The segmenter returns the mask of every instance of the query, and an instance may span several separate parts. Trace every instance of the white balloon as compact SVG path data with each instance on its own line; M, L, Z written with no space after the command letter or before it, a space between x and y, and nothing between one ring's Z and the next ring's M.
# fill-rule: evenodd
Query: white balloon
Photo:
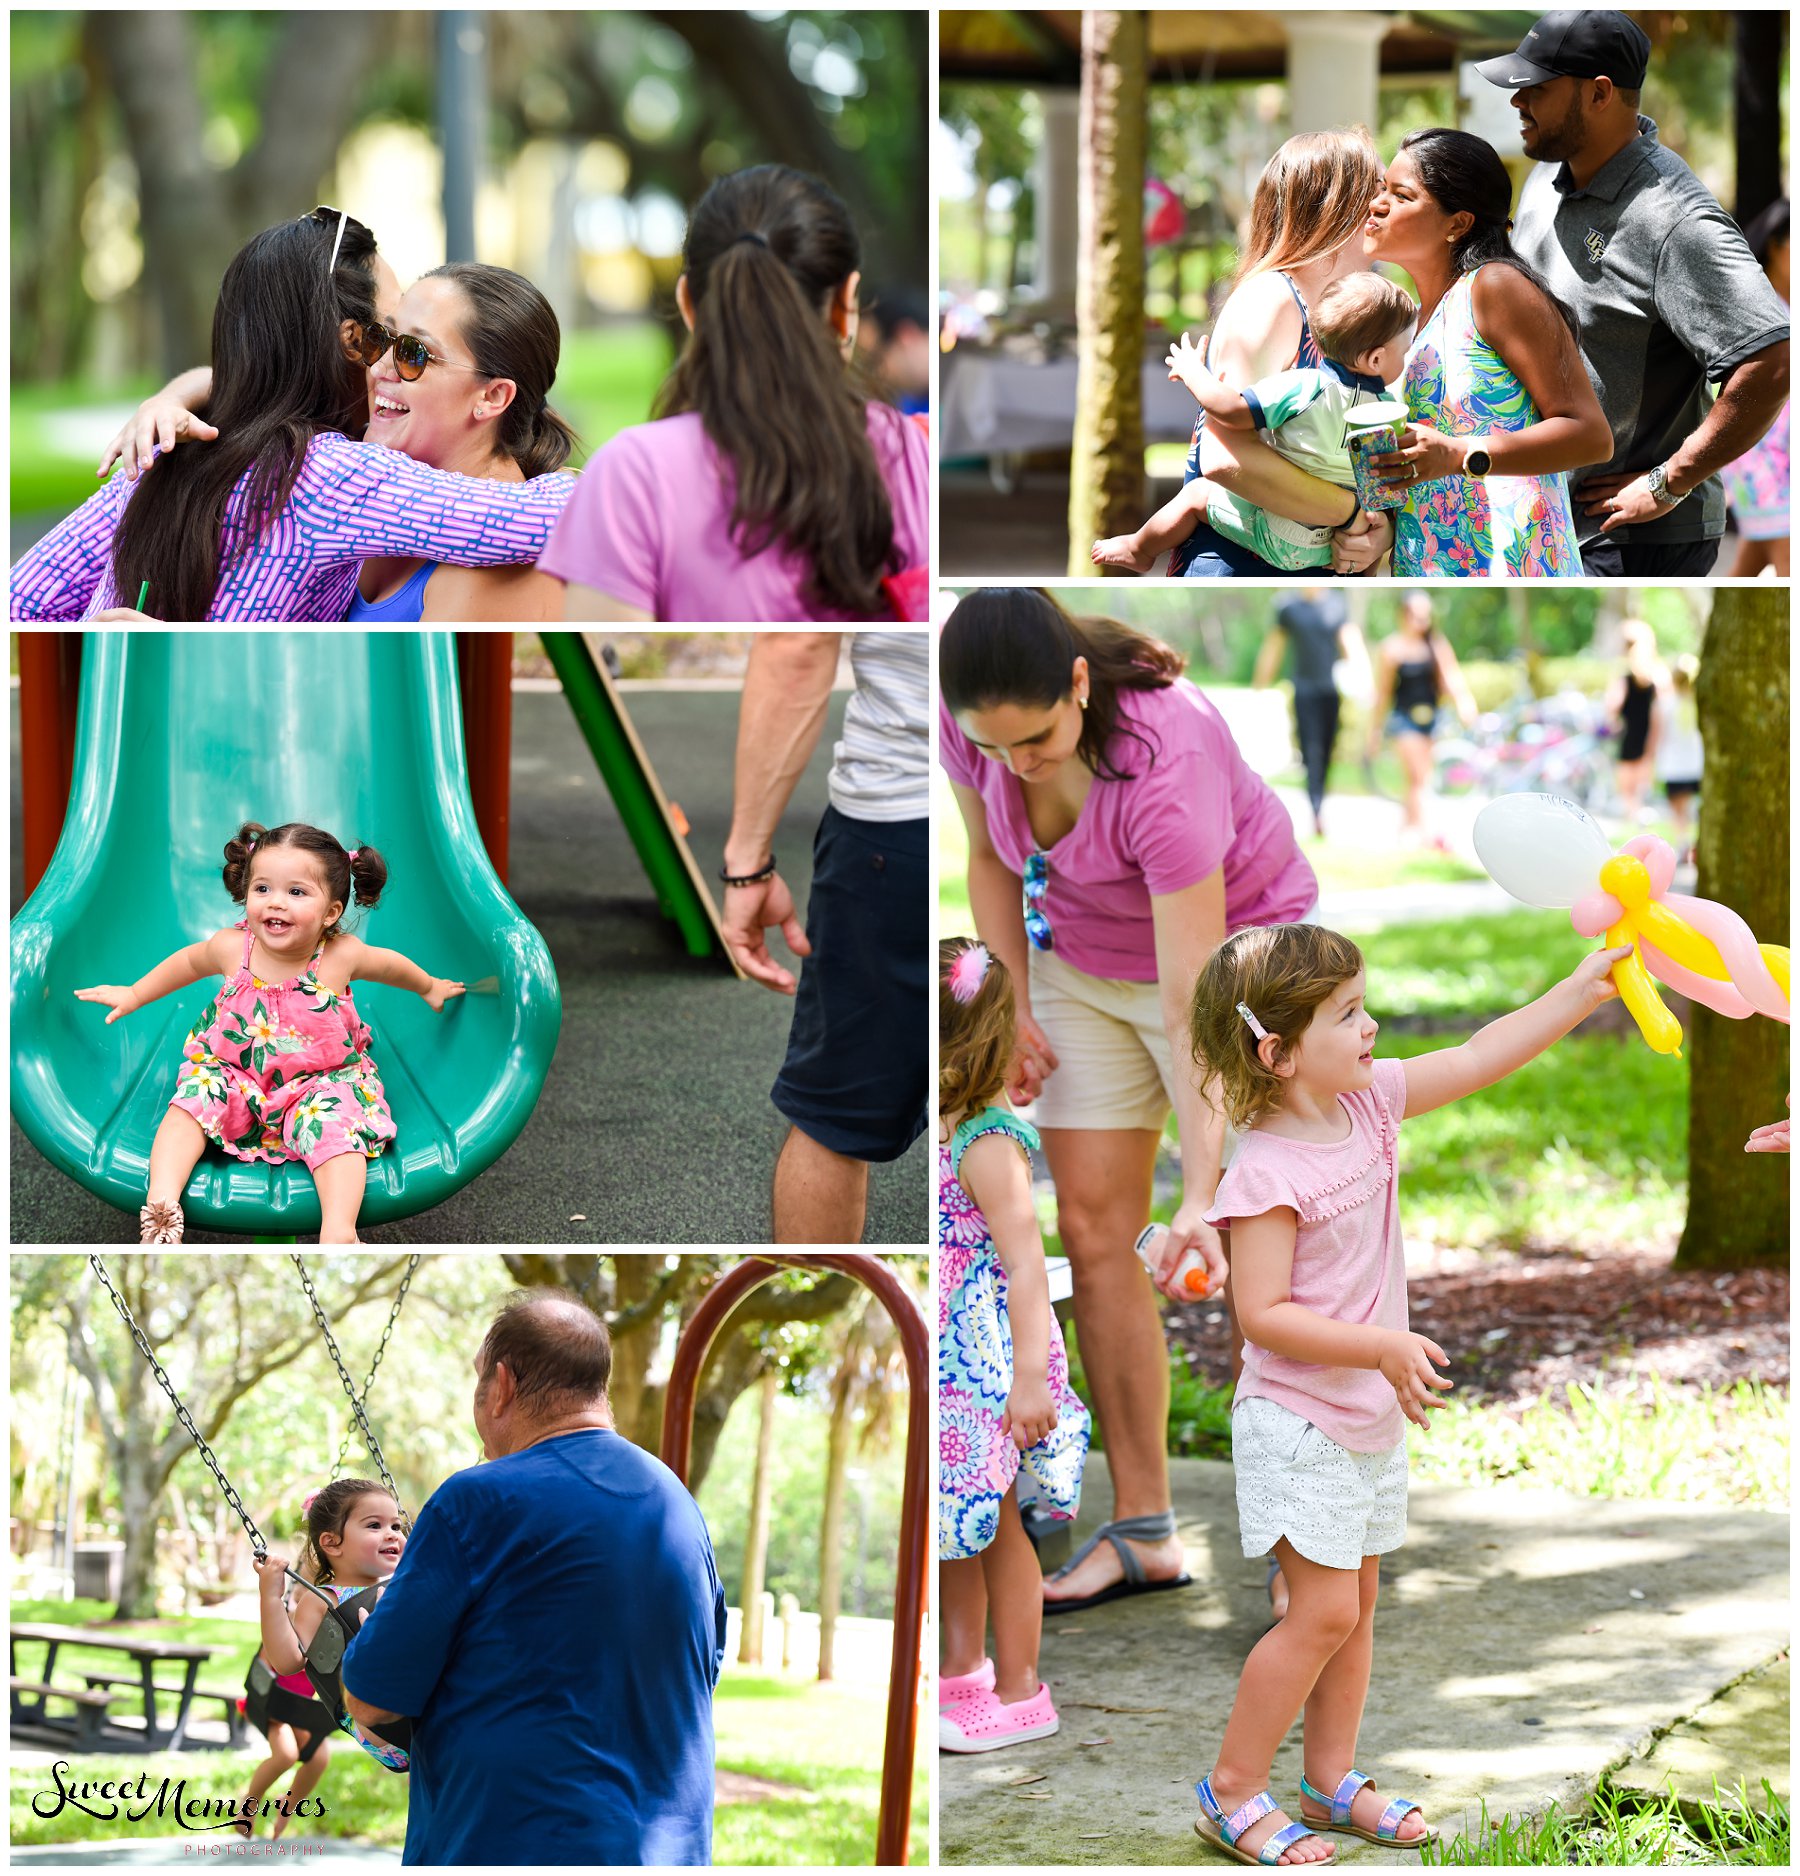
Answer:
M1506 892L1525 903L1547 909L1565 909L1597 888L1600 869L1614 852L1603 831L1578 804L1560 796L1532 793L1501 796L1482 809L1473 825L1473 842L1483 866Z

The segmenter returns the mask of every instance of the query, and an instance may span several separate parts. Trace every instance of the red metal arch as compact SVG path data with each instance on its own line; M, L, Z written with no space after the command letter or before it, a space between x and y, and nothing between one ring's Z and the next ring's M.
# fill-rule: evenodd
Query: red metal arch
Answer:
M705 1295L678 1343L666 1394L661 1457L685 1483L691 1454L692 1425L699 1375L718 1330L744 1297L786 1268L834 1270L855 1278L883 1304L901 1338L908 1373L909 1403L889 1694L875 1863L902 1866L908 1857L926 1561L925 1538L929 1467L928 1459L930 1350L920 1309L890 1268L869 1254L828 1253L750 1259L724 1273Z

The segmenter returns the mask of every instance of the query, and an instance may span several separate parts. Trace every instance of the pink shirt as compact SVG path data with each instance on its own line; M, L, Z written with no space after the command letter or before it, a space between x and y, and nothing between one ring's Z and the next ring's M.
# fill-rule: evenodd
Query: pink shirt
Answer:
M1405 1105L1405 1070L1398 1060L1377 1060L1370 1089L1339 1095L1351 1127L1347 1139L1333 1145L1303 1141L1251 1129L1222 1178L1207 1221L1221 1228L1283 1206L1295 1209L1297 1225L1290 1300L1334 1321L1405 1331L1409 1327L1403 1247L1398 1215L1397 1140ZM1235 1399L1268 1398L1300 1415L1352 1452L1385 1452L1404 1438L1405 1422L1393 1388L1376 1369L1319 1366L1282 1357L1247 1342Z
M735 487L731 466L706 436L699 413L690 412L622 430L596 452L580 476L577 489L538 562L541 571L596 589L661 621L791 622L852 617L839 611L817 612L803 595L810 569L805 558L779 539L754 556L740 555L730 536ZM868 434L886 483L894 519L894 575L927 565L929 544L929 444L920 427L886 405L867 405Z
M1217 709L1184 677L1168 687L1120 692L1121 721L1149 739L1150 747L1121 734L1109 752L1113 765L1130 773L1125 781L1096 776L1075 828L1047 851L1049 875L1045 906L1058 956L1091 976L1148 983L1157 979L1151 898L1184 890L1222 868L1228 930L1299 920L1317 903L1317 880L1299 850L1289 816L1269 786L1246 764ZM1027 821L1022 784L998 761L981 755L940 701L941 762L953 781L980 791L994 848L1010 871L1022 877L1026 859L1039 848Z

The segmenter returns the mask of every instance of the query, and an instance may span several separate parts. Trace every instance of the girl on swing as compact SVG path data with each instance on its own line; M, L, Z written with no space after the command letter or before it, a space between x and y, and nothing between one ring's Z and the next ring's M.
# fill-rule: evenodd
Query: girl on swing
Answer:
M364 1478L337 1478L305 1501L307 1536L298 1568L302 1576L341 1602L391 1577L405 1549L406 1533L401 1509L384 1487ZM304 1656L327 1612L323 1599L310 1594L286 1595L285 1560L272 1552L258 1564L263 1658L281 1687L305 1699L317 1698L304 1672ZM272 1720L267 1732L270 1753L252 1776L235 1828L248 1838L263 1795L296 1764L300 1767L285 1797L277 1801L272 1836L280 1836L298 1804L319 1786L329 1761L330 1741L288 1722ZM390 1770L406 1771L409 1754L346 1719L346 1728L366 1752Z

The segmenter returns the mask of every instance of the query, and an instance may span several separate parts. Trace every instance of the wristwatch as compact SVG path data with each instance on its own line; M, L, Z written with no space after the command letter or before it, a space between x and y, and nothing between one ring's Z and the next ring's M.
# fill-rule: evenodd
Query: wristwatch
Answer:
M1465 454L1464 473L1477 478L1485 477L1492 469L1492 460L1490 451L1484 447L1477 446L1472 448Z
M1654 501L1661 505L1675 504L1684 498L1673 493L1669 487L1667 476L1667 461L1651 468L1646 475L1646 486Z

